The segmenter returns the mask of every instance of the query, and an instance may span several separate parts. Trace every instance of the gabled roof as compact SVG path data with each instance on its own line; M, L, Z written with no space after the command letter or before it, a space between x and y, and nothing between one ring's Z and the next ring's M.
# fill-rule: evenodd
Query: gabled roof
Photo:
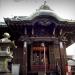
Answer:
M42 16L40 15L44 16L43 15L51 16L55 18L60 21L64 21L64 19L60 18L57 14L50 10L39 10L37 11L32 15L29 17L29 19L33 19L38 16Z
M46 1L44 2L44 4L39 7L39 9L36 10L31 16L15 16L13 18L9 18L11 21L23 21L23 20L33 20L35 18L42 15L42 16L45 15L46 16L47 15L47 16L51 16L58 20L58 21L66 21L66 22L70 22L69 20L60 18L46 3ZM71 22L72 22L72 21Z
M8 25L4 22L0 22L0 26L6 26Z
M44 15L48 15L53 17L60 21L65 21L62 19L55 13L54 12L46 3L46 2L45 0L44 4L39 7L39 9L38 9L30 16L16 16L10 19L10 20L14 21L25 20L31 20L38 16Z
M43 5L41 5L37 11L32 15L29 17L32 19L38 16L43 15L48 15L53 17L60 21L64 21L64 19L60 18L50 7L46 4L46 0Z

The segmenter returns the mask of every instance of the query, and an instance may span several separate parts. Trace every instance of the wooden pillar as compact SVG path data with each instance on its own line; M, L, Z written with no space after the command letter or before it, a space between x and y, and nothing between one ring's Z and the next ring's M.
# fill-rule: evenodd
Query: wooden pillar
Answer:
M60 61L61 65L61 75L66 75L66 51L64 42L60 41L59 43L60 47L59 46L60 54L60 59L61 63Z
M25 29L24 34L27 35L27 27L25 27Z
M53 44L49 44L49 57L50 67L49 65L51 71L52 70L55 68L55 61L54 48L54 42Z
M27 43L28 42L24 41L24 45L23 52L23 75L27 75Z
M32 26L32 36L34 36L34 28Z
M25 25L25 29L24 33L26 38L24 38L25 42L24 40L23 47L23 63L22 67L23 75L27 75L27 42L28 44L27 39L28 41L27 36L28 36L27 33L27 27Z

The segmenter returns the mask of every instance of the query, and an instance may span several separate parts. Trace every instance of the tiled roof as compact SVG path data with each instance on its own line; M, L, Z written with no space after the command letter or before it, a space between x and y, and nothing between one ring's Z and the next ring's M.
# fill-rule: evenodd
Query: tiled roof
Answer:
M0 26L6 26L8 25L4 22L0 22Z

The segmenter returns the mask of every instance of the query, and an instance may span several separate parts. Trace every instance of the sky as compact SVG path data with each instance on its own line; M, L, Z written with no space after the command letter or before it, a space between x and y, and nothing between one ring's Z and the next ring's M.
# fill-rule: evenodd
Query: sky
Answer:
M6 17L21 16L28 16L34 13L36 10L37 9L44 3L44 0L0 0L0 21L3 21L3 18ZM50 6L51 9L54 10L55 13L59 15L57 16L59 16L64 19L75 20L75 0L45 0L47 1L47 5Z

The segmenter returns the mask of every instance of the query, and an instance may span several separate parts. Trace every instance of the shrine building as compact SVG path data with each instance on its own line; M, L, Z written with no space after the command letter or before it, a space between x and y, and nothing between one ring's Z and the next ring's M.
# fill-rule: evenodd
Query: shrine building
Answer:
M54 75L56 75L56 73L60 75L66 75L67 58L66 51L66 46L67 48L70 44L71 46L72 41L75 41L75 22L74 22L60 18L47 4L43 4L40 8L36 10L36 11L33 15L29 16L15 16L11 18L4 18L5 22L6 23L2 25L2 23L1 22L0 29L0 38L2 38L2 34L5 32L8 32L11 36L10 40L14 40L17 47L13 51L13 58L12 63L15 64L20 64L20 75L50 75L52 73Z

